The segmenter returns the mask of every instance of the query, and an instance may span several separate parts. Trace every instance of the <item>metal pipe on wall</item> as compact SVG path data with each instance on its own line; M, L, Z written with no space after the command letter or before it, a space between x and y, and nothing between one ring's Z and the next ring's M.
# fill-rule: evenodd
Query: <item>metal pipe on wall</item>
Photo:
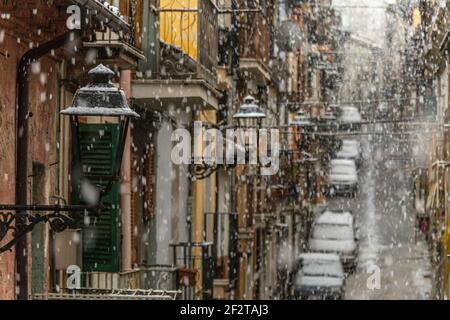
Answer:
M32 63L55 50L64 46L69 42L75 42L82 34L78 31L70 31L26 52L20 60L17 69L17 102L18 106L17 113L16 142L16 185L15 192L16 204L27 205L27 198L28 154L28 119L32 116L29 112L29 83L30 67ZM18 290L17 295L17 299L24 300L28 300L28 257L27 238L23 237L17 242L16 251L17 284ZM16 222L19 226L26 223L26 216L23 211L17 213L18 216Z
M131 140L130 127L128 127L127 136L125 143L122 165L121 172L121 182L120 187L121 209L122 231L122 246L121 250L122 262L122 271L128 271L132 269L132 227L133 229L131 218ZM122 70L120 78L120 85L127 97L131 96L131 70Z
M236 174L235 170L230 176L230 201L231 213L235 212L237 215L232 215L233 219L230 223L229 263L229 299L232 300L236 299L239 282L239 257L238 252L239 248L238 243L238 218L237 214L236 188ZM232 10L230 38L231 42L230 47L232 48L231 53L232 83L232 87L230 101L230 106L229 110L233 112L234 106L233 104L237 97L237 85L239 78L238 74L239 64L239 17L237 11L237 4L236 0L232 0L231 3ZM228 123L232 123L233 119L230 111L228 114Z

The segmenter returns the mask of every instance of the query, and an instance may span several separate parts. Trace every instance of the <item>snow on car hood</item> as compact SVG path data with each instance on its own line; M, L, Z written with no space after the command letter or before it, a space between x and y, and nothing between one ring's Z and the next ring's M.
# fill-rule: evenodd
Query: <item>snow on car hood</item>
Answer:
M357 181L357 177L356 175L342 174L330 174L329 177L330 182L347 182L356 183Z
M354 251L356 248L356 244L354 240L334 240L314 239L310 239L308 246L310 250L314 251L325 252L334 252L345 253Z
M328 277L322 276L318 277L314 276L310 276L300 275L297 279L297 285L299 286L316 287L341 287L343 284L343 278L339 277Z
M339 158L355 158L359 156L359 153L357 149L353 149L355 150L341 150L335 154Z

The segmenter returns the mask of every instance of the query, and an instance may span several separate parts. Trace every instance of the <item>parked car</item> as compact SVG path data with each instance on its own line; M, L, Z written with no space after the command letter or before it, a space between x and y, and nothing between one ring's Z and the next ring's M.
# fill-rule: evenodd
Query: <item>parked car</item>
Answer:
M340 255L345 270L349 272L353 271L356 267L358 250L358 239L357 230L355 226L354 217L351 212L342 211L342 212L325 211L314 221L312 228L311 237L308 243L308 249L313 252L326 253L334 253Z
M354 160L344 159L334 159L330 161L330 168L328 180L329 193L330 195L345 194L349 194L354 197L358 191L358 181L357 168Z
M308 300L323 300L327 299L338 300L343 298L345 283L345 275L340 257L336 254L304 253L299 258L294 265L292 273L293 277L293 296L295 299Z
M360 142L358 140L354 140L344 139L342 142L340 150L336 153L336 158L341 159L346 159L355 161L355 163L358 167L361 165L362 161L362 155Z
M362 118L357 108L352 106L345 106L341 108L339 117L339 121L341 128L346 129L354 129L358 130L361 126Z

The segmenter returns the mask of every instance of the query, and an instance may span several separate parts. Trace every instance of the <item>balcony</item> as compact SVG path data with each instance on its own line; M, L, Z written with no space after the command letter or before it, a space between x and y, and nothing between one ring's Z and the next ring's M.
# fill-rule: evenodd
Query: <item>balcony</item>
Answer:
M72 300L76 299L85 300L175 300L180 298L181 292L174 289L175 285L174 271L172 268L150 267L151 268L138 269L127 272L114 273L102 272L83 272L81 275L81 287L78 289L68 289L67 284L68 276L65 270L56 270L55 282L56 288L55 292L37 294L33 294L31 298L35 300ZM169 283L172 279L173 284Z
M270 27L271 23L265 18L264 12L252 12L241 15L240 20L239 36L240 50L240 56L239 67L240 71L246 78L254 80L258 82L265 82L271 80L270 71L268 67L270 59L270 54L271 32ZM254 1L248 1L247 6L252 9L257 7L257 3ZM263 11L268 9L262 9Z
M157 27L154 32L159 35L159 39L155 39L156 45L149 57L150 61L137 75L138 79L133 82L132 91L136 103L144 107L160 111L166 109L168 105L198 107L208 109L218 109L218 98L219 94L216 89L217 83L218 30L217 15L214 4L209 0L204 1L198 1L198 5L184 6L178 2L168 1L161 1L158 9L154 9L155 19L159 21L159 31Z
M83 44L81 50L81 57L86 64L97 64L101 63L114 68L125 69L136 69L140 60L145 60L145 57L140 49L136 46L135 35L135 25L137 20L136 10L132 10L120 12L118 8L108 5L97 0L71 0L76 3L84 5L91 20L91 30L87 33L83 39ZM129 0L124 0L125 4L121 7L130 7Z
M213 242L181 242L179 243L172 243L170 246L171 248L176 272L177 288L182 292L181 299L191 300L195 298L195 287L201 287L201 297L205 300L213 299L213 283L214 267Z

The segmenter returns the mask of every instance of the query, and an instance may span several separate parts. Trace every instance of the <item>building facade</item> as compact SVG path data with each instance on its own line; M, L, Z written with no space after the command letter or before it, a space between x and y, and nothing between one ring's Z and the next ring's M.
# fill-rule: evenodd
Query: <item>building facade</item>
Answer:
M137 290L164 290L176 297L189 299L272 299L289 297L290 266L304 248L312 213L321 206L329 141L311 139L307 129L291 123L296 112L306 110L314 122L323 123L326 111L335 101L340 64L336 50L340 37L338 16L331 7L331 1L145 0L115 0L110 4L97 0L29 1L24 5L12 0L0 4L0 70L11 76L1 78L0 105L0 127L3 132L0 148L0 203L33 204L82 204L81 195L96 193L93 184L79 185L75 178L76 152L73 147L69 121L58 114L71 103L75 91L88 82L87 72L101 63L114 71L113 83L124 91L130 104L141 117L133 121L127 135L120 179L103 199L108 208L98 217L84 220L78 226L56 233L46 224L39 224L11 250L0 254L0 299L67 298L69 271L74 265L81 269L81 294L87 296L116 289ZM238 126L233 117L248 95L253 96L266 115L261 126L280 130L280 168L273 176L262 175L260 165L209 165L204 162L194 163L197 151L202 152L206 146L205 141L190 141L194 150L196 142L200 147L186 165L173 162L173 146L179 139L174 133L180 129L192 135L198 122L202 131ZM106 117L93 120L87 117L80 121L81 143L80 158L90 164L82 168L87 177L110 173L114 164L112 152L117 147L118 122ZM281 37L284 31L294 32L295 43ZM12 239L10 234L1 243Z

